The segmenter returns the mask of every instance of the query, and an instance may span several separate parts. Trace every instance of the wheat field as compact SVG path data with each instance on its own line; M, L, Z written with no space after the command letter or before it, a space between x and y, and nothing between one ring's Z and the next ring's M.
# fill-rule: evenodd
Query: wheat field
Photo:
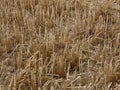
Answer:
M120 90L120 0L0 0L0 90Z

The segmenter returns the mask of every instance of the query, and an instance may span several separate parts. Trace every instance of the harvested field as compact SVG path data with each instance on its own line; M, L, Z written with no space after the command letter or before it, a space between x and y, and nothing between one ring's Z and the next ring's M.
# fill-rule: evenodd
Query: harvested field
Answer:
M0 62L0 90L120 90L120 0L0 0Z

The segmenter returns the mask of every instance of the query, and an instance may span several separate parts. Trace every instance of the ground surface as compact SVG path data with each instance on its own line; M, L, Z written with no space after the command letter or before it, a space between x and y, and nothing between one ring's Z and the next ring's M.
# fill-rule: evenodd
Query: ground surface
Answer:
M0 0L0 90L120 90L120 0L59 0Z

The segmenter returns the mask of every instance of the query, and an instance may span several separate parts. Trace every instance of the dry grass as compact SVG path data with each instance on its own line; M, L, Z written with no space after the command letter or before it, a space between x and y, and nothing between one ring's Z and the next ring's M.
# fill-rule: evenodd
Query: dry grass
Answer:
M1 5L0 6L0 90L120 90L120 0L59 0L0 0Z

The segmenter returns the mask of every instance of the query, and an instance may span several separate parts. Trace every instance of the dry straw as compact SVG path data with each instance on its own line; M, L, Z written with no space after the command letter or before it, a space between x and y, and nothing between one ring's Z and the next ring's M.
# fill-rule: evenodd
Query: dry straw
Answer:
M114 90L120 90L120 0L0 0L1 5L0 6L0 90Z

